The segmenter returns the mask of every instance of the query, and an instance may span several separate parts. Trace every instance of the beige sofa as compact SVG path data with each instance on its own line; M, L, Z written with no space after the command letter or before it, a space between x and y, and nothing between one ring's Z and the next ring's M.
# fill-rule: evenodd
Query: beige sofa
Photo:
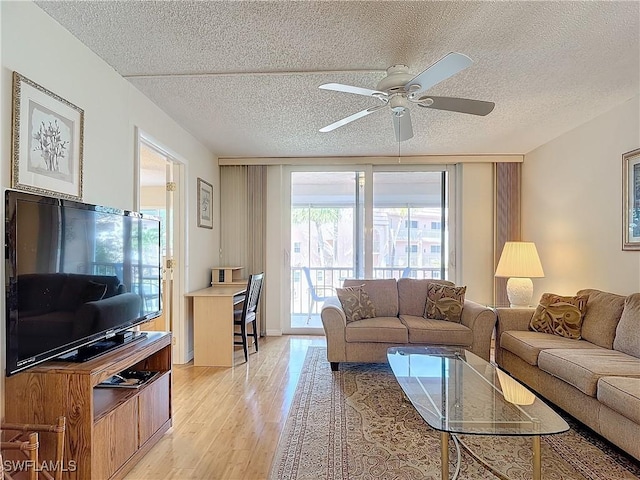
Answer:
M427 296L427 284L432 280L403 279L345 280L344 286L352 286L363 285L372 302L378 316L348 323L338 297L332 297L324 302L321 312L321 316L327 342L327 356L333 370L337 370L340 362L387 363L386 353L389 347L403 345L447 345L468 347L472 351L488 361L490 356L491 338L496 322L495 311L469 300L465 300L460 323L423 318Z
M535 309L497 309L498 319L496 338L496 361L499 366L574 417L640 461L640 292L626 297L597 290L581 290L578 295L589 294L582 329L582 339L574 340L554 335L530 331L528 326Z

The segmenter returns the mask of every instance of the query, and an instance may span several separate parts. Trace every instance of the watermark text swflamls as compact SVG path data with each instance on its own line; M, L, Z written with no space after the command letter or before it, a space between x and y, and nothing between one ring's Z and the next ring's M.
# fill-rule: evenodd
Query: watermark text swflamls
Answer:
M75 472L77 469L77 464L75 460L70 460L66 463L59 461L49 461L45 460L36 464L31 460L13 460L5 459L3 462L3 466L5 471L10 474L12 473L23 472L34 470L37 472L54 472L58 471L69 472Z

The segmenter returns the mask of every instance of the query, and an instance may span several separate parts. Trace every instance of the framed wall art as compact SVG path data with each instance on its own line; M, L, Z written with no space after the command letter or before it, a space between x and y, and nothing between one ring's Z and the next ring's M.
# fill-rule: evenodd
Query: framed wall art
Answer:
M73 104L18 73L13 72L12 138L12 187L37 193L75 200L82 200L83 176L83 155L84 111Z
M197 178L197 183L198 227L213 229L213 186L209 183L200 178Z
M623 167L623 250L640 250L640 149L636 149L622 155Z

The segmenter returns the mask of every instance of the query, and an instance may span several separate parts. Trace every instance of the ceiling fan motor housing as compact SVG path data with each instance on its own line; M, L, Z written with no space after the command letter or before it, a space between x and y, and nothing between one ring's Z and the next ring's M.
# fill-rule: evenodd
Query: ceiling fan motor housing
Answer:
M414 78L414 75L409 72L408 66L404 65L395 65L387 69L387 76L379 82L376 88L377 90L386 92L390 94L402 92L402 93L406 93L404 88L407 83Z

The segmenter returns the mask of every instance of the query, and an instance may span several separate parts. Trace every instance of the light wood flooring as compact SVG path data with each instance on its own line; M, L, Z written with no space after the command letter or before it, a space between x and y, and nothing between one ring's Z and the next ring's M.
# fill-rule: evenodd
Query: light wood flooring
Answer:
M208 480L258 480L267 478L275 450L289 410L309 344L326 346L325 337L299 336L277 337L263 337L260 341L258 354L251 348L248 362L244 363L242 351L236 351L236 364L233 368L195 367L190 364L173 366L173 426L124 479L129 480L191 479Z

